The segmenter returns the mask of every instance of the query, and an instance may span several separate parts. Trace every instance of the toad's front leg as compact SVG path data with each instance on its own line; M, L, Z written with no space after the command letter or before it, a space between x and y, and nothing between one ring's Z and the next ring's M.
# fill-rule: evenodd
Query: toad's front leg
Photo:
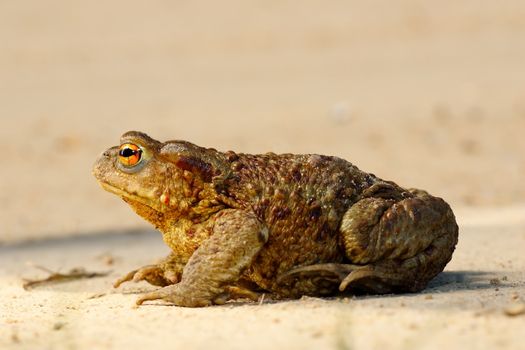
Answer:
M177 284L165 287L153 292L145 294L137 300L137 306L148 300L161 299L180 306L194 307L210 305L223 302L227 299L227 295L245 268L249 266L268 239L268 230L252 213L240 210L232 209L226 210L216 219L211 237L200 246L191 257L183 270L181 281Z

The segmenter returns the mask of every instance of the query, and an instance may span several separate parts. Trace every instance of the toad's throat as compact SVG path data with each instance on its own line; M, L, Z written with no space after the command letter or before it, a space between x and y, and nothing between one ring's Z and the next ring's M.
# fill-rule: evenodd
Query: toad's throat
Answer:
M162 207L159 202L159 204L153 202L147 198L140 195L136 193L131 193L114 186L104 181L99 181L99 183L103 189L109 192L117 195L130 205L134 202L138 202L142 205L146 206L155 211L162 212Z

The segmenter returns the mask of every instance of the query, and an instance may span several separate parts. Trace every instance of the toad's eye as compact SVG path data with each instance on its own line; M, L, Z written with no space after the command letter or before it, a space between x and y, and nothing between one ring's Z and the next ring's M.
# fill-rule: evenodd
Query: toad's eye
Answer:
M127 167L132 167L136 165L141 161L142 157L142 149L138 146L134 144L129 143L125 143L120 146L119 151L119 160L121 164Z

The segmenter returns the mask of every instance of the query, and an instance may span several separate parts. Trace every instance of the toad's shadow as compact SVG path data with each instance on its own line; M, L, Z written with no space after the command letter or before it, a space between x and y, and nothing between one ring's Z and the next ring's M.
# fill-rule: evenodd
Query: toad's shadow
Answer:
M428 291L448 292L462 290L476 290L500 288L507 288L512 286L506 282L508 273L491 271L475 271L461 270L459 271L444 271L434 278L428 285L426 289Z

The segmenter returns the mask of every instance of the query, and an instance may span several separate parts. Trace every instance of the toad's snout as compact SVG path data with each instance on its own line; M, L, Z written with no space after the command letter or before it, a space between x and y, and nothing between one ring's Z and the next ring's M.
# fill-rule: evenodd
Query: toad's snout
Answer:
M118 151L118 147L113 147L103 152L102 152L95 162L92 169L92 173L95 178L99 181L101 181L112 167L114 157Z

